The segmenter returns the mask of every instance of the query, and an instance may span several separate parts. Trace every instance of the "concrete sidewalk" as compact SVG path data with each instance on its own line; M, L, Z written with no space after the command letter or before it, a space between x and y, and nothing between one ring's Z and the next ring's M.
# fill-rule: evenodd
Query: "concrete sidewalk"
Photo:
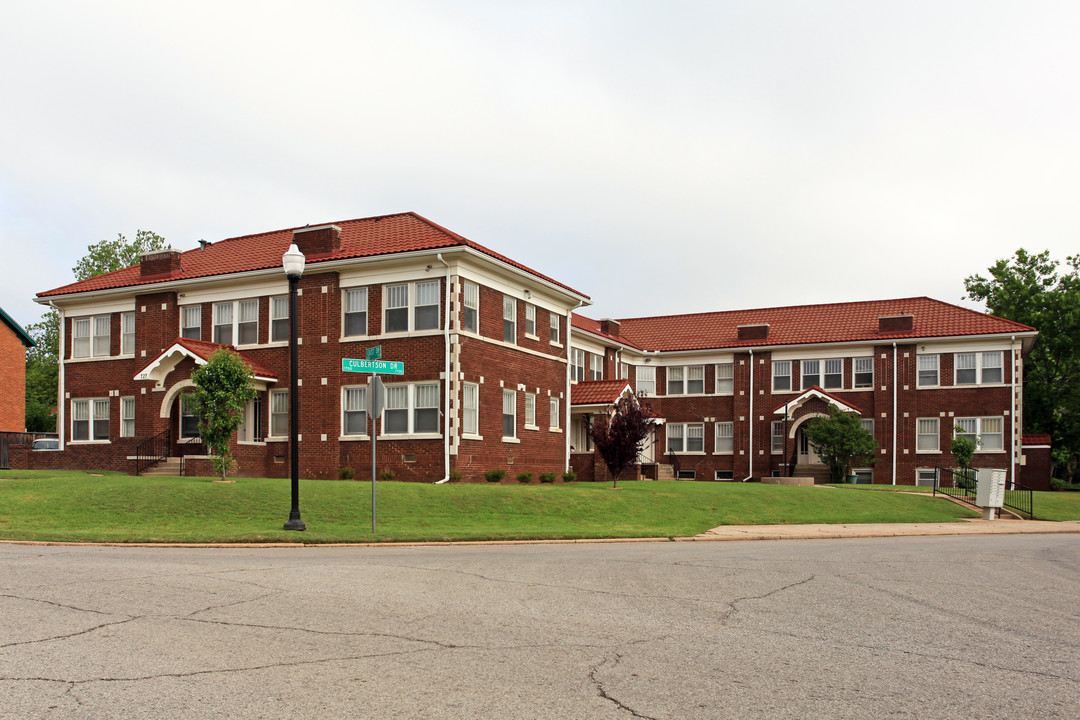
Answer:
M1080 521L1053 522L1049 521L1002 519L992 521L972 519L963 521L942 523L845 524L769 525L727 525L714 528L696 536L675 539L679 541L709 541L850 538L947 535L1080 533Z

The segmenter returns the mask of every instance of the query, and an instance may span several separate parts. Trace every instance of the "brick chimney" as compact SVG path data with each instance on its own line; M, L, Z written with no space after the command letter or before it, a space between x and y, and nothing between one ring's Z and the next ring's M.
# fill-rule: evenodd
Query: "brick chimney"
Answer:
M341 249L341 229L335 225L324 225L293 230L293 241L305 256L328 254Z
M181 251L173 248L150 252L142 255L140 261L140 277L180 274L181 268Z
M907 314L902 314L893 316L879 316L879 332L883 333L896 332L904 332L913 330L913 315Z
M600 319L600 328L603 333L616 337L620 337L620 329L621 325L618 321L611 319Z
M769 324L757 324L755 325L743 325L737 327L738 333L738 340L743 341L753 340L755 341L768 339L769 331Z

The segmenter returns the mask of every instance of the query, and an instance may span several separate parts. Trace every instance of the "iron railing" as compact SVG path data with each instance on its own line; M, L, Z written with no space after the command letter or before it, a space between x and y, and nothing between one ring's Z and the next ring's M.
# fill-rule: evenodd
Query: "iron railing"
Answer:
M136 476L145 470L161 462L169 456L171 445L171 430L167 429L139 443L136 449Z
M937 466L933 495L940 493L969 504L975 507L976 489L976 471L970 468L965 471L955 471Z
M1011 487L1007 486L1004 495L1003 505L1033 520L1035 518L1033 510L1033 493L1032 489L1019 483L1010 483Z
M186 440L178 443L178 453L180 460L180 476L184 476L186 472L186 460L187 456L203 456L207 454L206 447L201 437Z

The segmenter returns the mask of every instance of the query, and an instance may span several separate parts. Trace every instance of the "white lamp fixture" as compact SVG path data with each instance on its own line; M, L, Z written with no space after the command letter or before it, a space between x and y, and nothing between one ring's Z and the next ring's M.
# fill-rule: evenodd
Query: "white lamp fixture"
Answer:
M287 276L301 276L304 270L305 264L305 255L300 251L294 242L283 256L283 266Z

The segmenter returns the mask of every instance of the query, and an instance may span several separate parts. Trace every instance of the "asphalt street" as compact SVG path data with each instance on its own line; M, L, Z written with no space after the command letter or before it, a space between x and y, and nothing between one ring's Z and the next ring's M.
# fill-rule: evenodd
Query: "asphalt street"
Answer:
M673 542L439 547L214 549L0 545L0 717L13 718L704 718L1078 718L1080 705L1080 534L677 543Z

